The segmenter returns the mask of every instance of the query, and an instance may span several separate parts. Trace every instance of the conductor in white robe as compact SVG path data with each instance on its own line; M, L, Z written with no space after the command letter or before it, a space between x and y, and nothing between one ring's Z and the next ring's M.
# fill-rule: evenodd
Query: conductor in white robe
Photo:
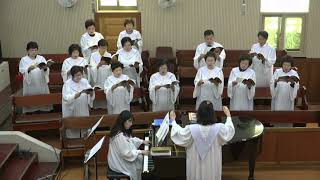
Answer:
M143 63L141 57L141 55L138 50L137 50L133 48L132 49L133 43L130 37L124 37L121 41L121 42L123 48L118 50L116 53L118 56L118 61L122 63L124 67L123 72L123 74L127 75L131 79L135 81L136 83L136 87L140 87L140 80L141 82L140 74L142 73L143 69Z
M84 72L83 77L87 79L89 78L89 74L87 69L88 65L87 61L82 57L80 57L81 53L81 47L77 44L71 44L68 49L68 53L70 57L69 57L66 59L64 61L62 65L61 74L63 81L64 82L65 82L72 77L70 73L71 68L74 66L80 66L84 68Z
M82 50L82 52L84 57L87 61L87 63L89 63L90 57L91 54L97 50L98 41L101 39L104 39L103 35L100 33L95 31L95 23L93 19L89 19L85 21L86 34L85 32L81 37L80 42L80 43Z
M196 103L196 111L202 101L210 101L213 105L215 110L222 110L222 99L221 97L223 92L224 86L224 77L223 72L220 68L215 66L216 56L216 54L212 52L208 52L205 56L206 66L200 68L197 72L196 76L194 80L194 86L195 86L193 94L193 98L197 98Z
M130 79L127 75L122 74L123 65L119 62L111 63L111 67L113 75L109 76L106 80L104 86L104 91L106 95L107 103L108 114L118 114L123 111L125 110L129 110L130 112L130 102L132 101L133 97L134 85L134 81Z
M160 60L158 64L159 70L159 72L153 74L150 79L149 86L149 95L152 102L152 110L153 112L160 111L168 111L174 109L174 105L175 103L180 90L179 83L176 78L174 74L170 72L168 72L168 62L165 60Z
M118 49L124 48L122 46L121 40L125 37L130 37L133 42L133 47L141 53L143 49L143 42L142 37L139 31L135 30L134 28L135 24L133 20L134 19L126 19L124 22L124 24L125 30L124 30L120 32L118 37L117 44Z
M232 110L243 111L252 111L253 109L253 99L255 95L255 85L256 81L255 72L248 66L251 66L252 62L252 58L248 55L242 55L240 56L239 67L232 68L228 81L228 96L230 99L230 109Z
M235 133L234 126L231 117L230 112L227 107L223 106L223 110L227 118L225 124L217 123L217 119L213 107L212 103L208 101L203 101L200 105L197 114L197 124L189 125L183 128L178 125L175 120L175 114L171 112L171 119L173 120L171 132L171 139L176 145L181 146L186 148L186 174L187 180L221 180L222 170L222 146L232 139Z
M62 114L63 118L68 117L74 117L89 116L89 111L90 107L92 107L95 96L94 90L93 90L88 81L84 78L83 77L83 67L79 66L73 66L71 69L71 74L72 78L69 79L64 83L62 93ZM66 136L69 138L79 138L79 137L84 135L83 131L72 129L67 129L66 132Z
M224 61L226 57L226 55L225 50L224 50L222 45L214 41L214 34L213 30L207 30L205 31L204 32L204 38L205 42L198 45L196 49L195 55L193 59L194 61L194 66L197 70L198 69L202 67L207 65L206 64L204 57L206 54L208 52L213 48L221 47L222 49L222 50L217 57L215 62L215 66L220 68L221 70L223 67Z
M268 37L268 33L265 31L260 31L258 34L258 43L254 44L251 48L250 53L253 58L252 69L255 71L256 75L256 86L259 87L269 87L269 86L273 72L273 66L276 61L276 52L274 48L270 46L267 42Z
M294 101L297 96L297 93L299 89L299 77L298 72L292 69L293 65L293 58L289 56L284 56L282 59L282 68L276 70L273 75L270 85L270 87L272 98L272 110L279 111L293 111L294 109Z
M132 127L134 119L130 111L125 110L120 113L116 123L111 130L109 145L108 158L108 164L110 169L117 172L125 174L129 176L131 180L140 180L141 178L142 167L143 159L143 155L148 155L150 152L143 150L139 150L139 147L143 144L150 144L150 142L132 136Z
M50 94L48 85L49 79L49 73L50 69L46 66L47 62L45 58L43 56L39 55L38 54L38 44L35 42L30 41L27 45L26 49L28 54L25 56L21 58L19 65L19 71L23 76L23 96L27 96L45 94ZM24 107L23 109L23 113L33 112L38 111L50 111L52 108L52 106L42 106L40 107ZM42 67L41 64L45 64Z

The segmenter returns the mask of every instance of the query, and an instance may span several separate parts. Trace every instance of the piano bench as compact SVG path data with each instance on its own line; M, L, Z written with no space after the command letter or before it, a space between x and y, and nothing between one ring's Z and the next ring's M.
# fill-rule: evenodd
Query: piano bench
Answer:
M108 180L116 180L125 179L130 180L130 177L124 174L116 172L112 170L108 167L107 174L107 176Z

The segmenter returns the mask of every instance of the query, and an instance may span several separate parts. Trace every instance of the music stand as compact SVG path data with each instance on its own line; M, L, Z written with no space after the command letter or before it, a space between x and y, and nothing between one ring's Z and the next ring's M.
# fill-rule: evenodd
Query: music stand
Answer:
M101 138L96 145L89 150L85 153L84 165L86 166L86 170L88 170L88 166L87 162L93 157L95 161L95 172L96 170L95 174L96 180L98 179L97 168L97 153L101 148L105 139L105 136ZM85 174L85 179L88 179L88 174L87 172L89 171L86 171Z

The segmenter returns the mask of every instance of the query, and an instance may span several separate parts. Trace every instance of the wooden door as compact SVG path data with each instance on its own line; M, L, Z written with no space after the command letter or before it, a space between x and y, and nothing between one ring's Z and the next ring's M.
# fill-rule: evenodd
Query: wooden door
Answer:
M113 52L117 50L117 41L119 33L124 30L124 25L123 27L124 20L128 18L132 18L135 22L135 29L136 29L142 33L141 30L141 14L140 12L137 12L133 13L96 13L95 16L96 27L97 31L101 33L108 42L109 46L108 45L108 50L109 52Z

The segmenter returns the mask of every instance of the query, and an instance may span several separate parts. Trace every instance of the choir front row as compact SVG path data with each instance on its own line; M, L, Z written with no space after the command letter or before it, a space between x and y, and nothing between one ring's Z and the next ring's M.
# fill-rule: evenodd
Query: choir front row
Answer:
M124 110L130 110L130 103L134 100L133 93L135 87L140 87L140 75L143 69L143 66L140 54L137 50L133 49L130 38L124 37L121 42L123 48L116 54L117 58L106 51L107 47L107 42L103 39L99 40L98 45L98 51L91 54L89 65L81 55L81 50L80 46L76 44L72 44L68 50L70 57L63 62L61 74L64 82L62 93L63 95L63 117L76 116L89 116L89 107L98 108L106 108L109 114L118 114ZM232 69L227 84L227 93L230 100L230 106L231 110L253 110L253 100L255 95L256 81L256 72L251 68L252 60L252 56L248 54L240 57L239 62L239 66ZM199 68L194 80L194 87L193 98L197 98L196 105L197 110L202 101L210 101L213 105L215 110L222 110L222 95L224 87L224 75L222 69L216 66L216 59L219 58L216 53L209 51L204 57L206 65ZM269 84L272 97L272 110L294 110L294 103L299 87L299 77L297 72L292 69L293 65L293 59L289 56L284 56L281 62L282 68L275 70ZM23 76L23 95L49 94L48 84L50 67L46 66L47 61L41 56L37 54L38 48L37 43L31 41L27 46L28 55L22 58L18 69ZM158 62L158 72L153 74L150 79L149 86L149 96L152 103L152 111L165 111L173 109L179 93L179 83L174 74L168 71L168 63L165 59ZM104 90L107 100L102 102L94 101L94 90L97 88ZM32 109L24 109L24 112L31 112L39 110L44 111L49 111L52 107L36 107Z

